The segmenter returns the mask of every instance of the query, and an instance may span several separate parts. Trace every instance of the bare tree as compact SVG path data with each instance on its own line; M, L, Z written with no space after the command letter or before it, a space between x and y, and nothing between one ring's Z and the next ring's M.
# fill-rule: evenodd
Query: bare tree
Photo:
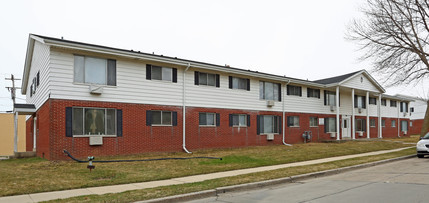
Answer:
M361 10L365 17L362 19L354 20L348 28L347 39L357 42L360 46L364 53L360 60L372 60L374 65L374 71L386 76L384 82L389 86L404 84L418 83L429 76L429 63L428 59L429 53L429 4L428 0L367 0L367 6ZM421 132L422 135L429 131L429 108L427 108Z

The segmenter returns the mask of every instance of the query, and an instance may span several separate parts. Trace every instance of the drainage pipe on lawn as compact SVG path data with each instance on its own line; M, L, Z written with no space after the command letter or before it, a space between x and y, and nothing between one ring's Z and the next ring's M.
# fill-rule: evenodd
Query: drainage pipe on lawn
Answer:
M290 82L290 80L288 80L288 81L285 85L285 89L282 94L283 95L282 106L282 123L283 121L282 130L282 137L283 137L282 141L284 145L288 146L292 146L292 145L285 142L285 91L287 91L287 86Z
M222 158L216 157L210 157L200 156L198 157L180 157L164 158L146 159L128 160L90 160L94 163L102 163L121 162L135 162L152 161L171 160L178 160L197 159L216 159L223 160ZM73 160L80 163L86 163L90 161L88 160L80 160L71 155L65 148L63 151L68 157L69 157Z
M185 84L186 71L190 68L191 64L189 62L186 68L183 72L183 80L182 78L183 84L183 114L182 112L183 116L183 127L182 131L183 135L183 146L182 144L183 150L187 153L193 153L189 151L188 151L186 147L186 112L186 82Z

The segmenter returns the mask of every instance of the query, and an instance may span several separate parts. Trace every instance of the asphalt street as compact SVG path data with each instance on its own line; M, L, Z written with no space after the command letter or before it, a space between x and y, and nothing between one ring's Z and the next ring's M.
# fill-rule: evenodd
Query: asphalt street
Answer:
M344 202L351 203L374 202L402 202L406 203L423 202L429 202L429 158L418 159L418 157L404 160L346 172L330 176L305 180L300 182L278 185L261 189L235 193L229 193L221 194L215 197L191 201L192 203L221 202L241 202L245 203L258 202L316 202L321 203Z

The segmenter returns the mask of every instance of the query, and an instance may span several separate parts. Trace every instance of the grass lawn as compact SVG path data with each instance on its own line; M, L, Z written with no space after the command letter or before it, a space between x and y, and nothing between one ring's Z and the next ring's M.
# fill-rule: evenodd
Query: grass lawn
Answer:
M419 141L420 135L411 135L411 136L396 138L385 138L382 140L387 140L398 141L406 143L417 143Z
M254 167L287 163L345 155L381 150L393 149L408 146L398 142L370 141L352 141L343 143L319 143L297 144L292 147L280 145L229 149L203 150L196 151L192 154L186 154L182 152L174 153L149 153L130 156L96 157L96 160L131 159L146 159L150 158L208 156L223 157L223 161L205 159L171 160L144 162L116 163L95 163L96 168L90 173L86 167L87 163L79 163L72 161L49 161L39 158L20 159L0 161L0 196L5 196L41 192L62 190L78 188L139 182L167 179L177 177ZM228 178L229 181L236 178Z
M338 168L371 162L414 154L416 153L414 148L386 154L371 156L357 158L344 160L312 165L287 168L270 171L269 173L265 172L260 172L232 177L209 180L201 182L152 188L148 189L136 190L119 193L100 195L89 195L57 200L49 201L47 202L54 203L85 202L130 202L139 201L158 198L194 192L212 189L227 186L247 183L279 178L314 172Z

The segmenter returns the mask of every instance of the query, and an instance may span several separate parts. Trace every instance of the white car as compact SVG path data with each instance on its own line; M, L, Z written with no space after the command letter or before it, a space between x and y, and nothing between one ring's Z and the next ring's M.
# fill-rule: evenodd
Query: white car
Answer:
M416 147L417 153L417 157L419 158L423 158L425 154L426 155L429 155L429 131L426 135L420 138L420 142L419 140Z

